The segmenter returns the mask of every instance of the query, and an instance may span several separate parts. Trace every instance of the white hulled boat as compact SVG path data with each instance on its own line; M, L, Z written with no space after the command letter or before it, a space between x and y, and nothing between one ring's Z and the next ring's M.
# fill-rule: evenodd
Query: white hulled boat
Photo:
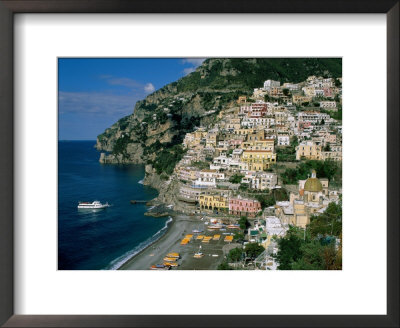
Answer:
M78 207L78 209L102 209L106 208L110 206L108 203L103 204L99 201L93 201L92 203L88 202L79 202Z

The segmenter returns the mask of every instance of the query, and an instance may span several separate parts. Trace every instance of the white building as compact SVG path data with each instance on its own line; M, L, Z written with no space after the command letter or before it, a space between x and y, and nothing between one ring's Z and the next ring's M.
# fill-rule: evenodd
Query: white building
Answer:
M280 83L281 82L272 80L268 80L264 82L264 90L269 90L274 87L280 87Z
M268 172L261 172L250 171L246 172L245 176L242 180L242 183L245 183L249 185L249 188L259 190L263 190L270 189L274 188L277 184L277 175L276 173Z
M320 108L329 109L336 109L336 102L334 101L321 101L320 104Z
M277 145L280 146L289 146L290 144L290 139L289 135L278 135L277 141Z

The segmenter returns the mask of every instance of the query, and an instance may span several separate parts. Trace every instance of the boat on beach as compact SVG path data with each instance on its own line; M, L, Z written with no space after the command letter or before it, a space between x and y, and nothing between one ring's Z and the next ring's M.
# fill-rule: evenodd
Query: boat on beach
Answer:
M196 252L198 253L195 253L193 257L196 258L201 258L205 255L201 252Z
M149 268L152 270L169 270L170 268L170 266L168 266L161 264L155 264L157 265L153 265Z
M164 256L163 261L168 262L176 262L177 260L177 258L173 257L165 257Z
M171 252L173 253L169 253L166 255L167 257L179 259L180 258L180 254L178 253Z
M209 225L207 229L210 230L218 230L224 227L220 224L211 224L213 225Z
M78 202L78 204L77 208L80 209L104 209L111 206L107 202L104 204L103 204L99 201L96 200L91 203L89 202Z

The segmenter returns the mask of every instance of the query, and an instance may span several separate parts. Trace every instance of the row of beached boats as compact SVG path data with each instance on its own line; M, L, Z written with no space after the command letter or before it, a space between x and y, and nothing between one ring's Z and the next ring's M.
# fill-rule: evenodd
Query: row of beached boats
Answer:
M177 261L179 260L181 254L173 252L172 253L168 253L163 259L163 264L159 264L153 265L149 268L152 270L168 270L179 265Z
M212 231L219 230L223 231L226 231L226 229L240 229L240 225L238 224L231 224L227 225L216 223L218 224L212 224L208 225L207 230Z

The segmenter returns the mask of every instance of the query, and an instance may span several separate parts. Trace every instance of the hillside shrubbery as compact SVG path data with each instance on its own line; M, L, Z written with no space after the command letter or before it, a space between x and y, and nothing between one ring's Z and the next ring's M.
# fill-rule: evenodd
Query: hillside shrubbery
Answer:
M308 178L312 169L316 170L317 176L319 178L328 178L330 182L331 180L338 184L341 184L342 178L342 172L340 164L334 161L330 160L321 161L313 160L307 160L309 161L299 163L295 169L287 168L281 175L282 182L285 184L297 184L298 180L303 180Z

